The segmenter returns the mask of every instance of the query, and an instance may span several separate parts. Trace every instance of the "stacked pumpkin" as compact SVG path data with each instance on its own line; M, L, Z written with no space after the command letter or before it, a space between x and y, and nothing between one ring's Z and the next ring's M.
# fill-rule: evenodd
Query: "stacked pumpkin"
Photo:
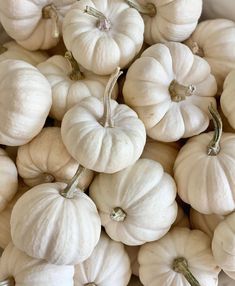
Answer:
M235 61L234 44L235 23L228 19L205 20L198 23L202 10L202 0L173 1L119 0L21 0L0 0L0 19L3 29L0 63L0 163L0 247L4 249L0 262L0 285L49 286L99 286L154 285L173 286L177 285L208 286L225 285L235 280L235 245L234 241L235 201L235 182L233 174L235 170L235 102L232 97L235 89ZM223 274L217 277L222 268Z

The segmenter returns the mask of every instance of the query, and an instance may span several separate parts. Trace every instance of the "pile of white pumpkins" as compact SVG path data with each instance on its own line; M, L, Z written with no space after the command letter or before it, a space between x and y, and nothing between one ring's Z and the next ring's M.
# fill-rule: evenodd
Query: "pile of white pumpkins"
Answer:
M164 0L0 0L1 43L0 60L0 248L4 249L0 261L0 286L188 286L235 286L235 11L235 0Z

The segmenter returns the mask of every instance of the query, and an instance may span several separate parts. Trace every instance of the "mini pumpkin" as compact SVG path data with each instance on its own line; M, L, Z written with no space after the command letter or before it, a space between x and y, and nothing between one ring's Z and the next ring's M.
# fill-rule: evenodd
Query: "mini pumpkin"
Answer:
M177 212L177 205L175 201L176 193L176 187L174 181L171 176L164 172L162 166L158 163L154 161L146 159L139 159L136 163L125 169L114 174L100 174L96 176L90 187L90 196L96 204L101 218L102 225L104 226L107 233L113 240L121 242L128 245L140 245L150 241L157 240L167 233L176 218Z
M67 49L71 51L78 63L88 70L101 75L111 75L119 65L123 69L137 55L140 50L143 43L144 23L138 12L127 4L122 0L79 0L67 14L63 23L63 37Z
M207 128L209 123L209 117L208 106L211 102L216 105L214 97L217 91L217 87L215 79L210 72L210 68L207 62L197 56L194 56L188 47L180 43L169 42L165 44L156 44L144 51L140 58L136 60L128 70L123 90L125 102L127 104L137 112L140 118L144 123L149 137L159 141L170 142L176 141L181 138L187 138L199 134Z

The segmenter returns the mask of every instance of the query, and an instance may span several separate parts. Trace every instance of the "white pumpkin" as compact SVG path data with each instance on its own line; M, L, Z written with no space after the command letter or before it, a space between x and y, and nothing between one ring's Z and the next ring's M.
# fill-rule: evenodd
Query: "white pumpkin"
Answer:
M27 144L19 147L16 162L19 174L27 185L32 187L43 183L47 183L56 181L59 182L68 182L74 176L79 165L68 153L62 141L61 134L61 129L57 127L47 127L42 130L34 139ZM80 182L79 189L86 189L92 181L94 175L92 171L88 170L84 170L83 177L80 178Z
M208 127L209 121L208 105L212 102L215 106L215 100L213 97L216 93L217 89L216 82L210 72L210 68L206 61L196 56L194 56L188 47L180 43L169 42L165 44L156 44L147 49L138 60L136 60L128 70L123 90L125 102L137 112L140 118L144 122L148 136L156 140L168 142L176 141L181 138L185 138L193 136L202 132Z
M51 90L49 83L43 75L33 66L25 62L16 60L6 60L0 63L0 95L1 105L0 120L1 124L0 129L0 144L15 146L22 145L28 142L40 132L44 124L50 109L52 103Z
M75 59L85 68L97 74L104 75L110 75L119 66L123 69L137 55L140 50L143 43L144 23L138 12L122 0L79 0L67 14L63 23L63 36L65 44L68 50L72 52Z
M192 208L190 210L190 221L192 229L198 229L204 232L205 233L212 239L214 232L215 229L220 222L224 220L225 216L213 214L209 215L207 215L200 213Z
M215 76L219 90L220 94L226 77L231 70L235 69L235 55L234 51L235 39L235 22L225 19L216 19L214 20L210 20L204 21L199 24L194 32L191 36L186 42L186 43L191 49L193 53L202 57L208 62L211 68L211 73Z
M162 166L158 163L154 161L146 159L139 159L136 163L125 169L114 174L100 174L96 176L90 187L90 195L97 207L101 218L102 225L104 226L107 233L113 240L121 242L128 245L140 245L150 241L157 240L167 233L176 218L177 212L177 205L175 201L176 193L176 187L174 181L171 176L164 172Z
M199 230L192 230L185 228L180 228L176 227L158 241L145 244L141 247L138 258L140 265L140 281L146 286L158 285L165 286L188 286L189 284L193 286L218 286L218 276L220 269L217 265L212 254L211 247L211 242L208 236Z
M222 0L224 1L218 0L203 0L203 8L202 15L203 19L211 19L222 18L229 19L235 21L234 1L235 0Z
M221 103L218 107L218 111L221 117L223 125L223 131L226 132L235 133L235 131L231 126L228 121L228 120L224 114L221 107ZM221 96L220 99L221 101ZM229 116L231 116L230 114Z
M45 261L32 258L28 256L24 253L18 250L11 242L4 251L0 260L0 285L13 286L59 286L57 285L66 286L73 286L74 266L64 265L59 266L57 265L49 264ZM9 284L1 284L2 280L9 281Z
M61 27L63 18L67 12L76 1L77 0L37 0L39 1L31 0L32 1L24 0L19 1L17 0L0 0L0 16L2 24L8 34L22 46L29 50L48 49L57 45L61 31Z
M221 271L219 275L219 277L218 286L235 286L235 280L230 278L229 276L222 271Z
M131 274L130 261L128 256L122 244L111 240L105 233L101 233L101 236L99 241L91 255L87 260L82 263L75 265L74 286L92 285L101 286L106 286L110 285L115 286L126 286L130 279Z
M14 163L7 154L1 147L0 150L0 212L4 209L11 200L17 191L18 183L18 173L16 167Z
M125 0L131 7L135 8L142 14L145 24L145 31L144 36L145 42L151 45L161 42L173 41L180 42L188 38L195 29L202 10L202 0L186 0L188 1L180 0L181 1L173 0L150 0Z
M129 166L138 160L143 150L146 139L146 134L144 126L142 122L134 111L127 106L110 99L113 88L120 74L118 68L115 73L111 76L104 93L104 103L94 97L89 97L84 99L78 104L69 110L65 115L63 119L61 129L62 135L62 139L69 153L81 164L85 167L96 172L113 173L121 170Z
M81 71L78 65L69 51L65 57L57 55L50 58L46 61L38 65L38 68L42 73L48 80L51 86L52 90L52 107L50 113L51 117L61 121L67 111L77 103L79 103L82 99L90 96L94 96L102 100L105 89L107 83L109 78L99 76L85 70ZM112 96L115 99L117 96L118 91L117 84Z
M172 226L173 227L177 226L180 227L188 227L189 229L190 225L189 218L184 211L183 208L178 205L178 210L176 219Z
M15 246L30 256L40 259L44 259L49 262L55 264L77 264L87 259L91 254L99 240L101 228L100 218L95 205L91 199L77 188L80 178L83 172L83 168L79 168L71 182L67 187L65 183L50 183L39 185L33 188L26 193L18 200L13 209L10 222L12 239Z
M138 255L140 247L141 246L131 246L125 245L125 249L128 254L131 264L131 266L132 274L136 276L139 276L139 268Z

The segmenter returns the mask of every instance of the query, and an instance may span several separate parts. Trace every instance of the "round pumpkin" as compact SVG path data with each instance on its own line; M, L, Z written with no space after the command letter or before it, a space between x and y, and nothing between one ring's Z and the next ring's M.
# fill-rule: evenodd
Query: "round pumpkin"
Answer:
M167 142L171 142L176 141L181 138L191 137L200 133L208 127L209 121L208 105L212 102L215 106L215 100L213 96L216 94L217 88L216 81L210 72L210 68L207 62L197 56L194 56L188 47L180 43L169 42L165 44L156 44L145 50L141 57L134 62L128 70L123 90L125 103L135 110L145 125L148 136L156 140Z
M162 166L158 163L154 161L146 159L139 159L136 163L125 169L114 174L100 174L96 176L90 187L90 195L97 207L101 218L102 225L104 226L107 233L113 240L121 242L128 245L140 245L150 241L157 240L167 233L176 218L177 212L177 205L175 201L176 193L176 187L174 181L171 176L164 172Z

